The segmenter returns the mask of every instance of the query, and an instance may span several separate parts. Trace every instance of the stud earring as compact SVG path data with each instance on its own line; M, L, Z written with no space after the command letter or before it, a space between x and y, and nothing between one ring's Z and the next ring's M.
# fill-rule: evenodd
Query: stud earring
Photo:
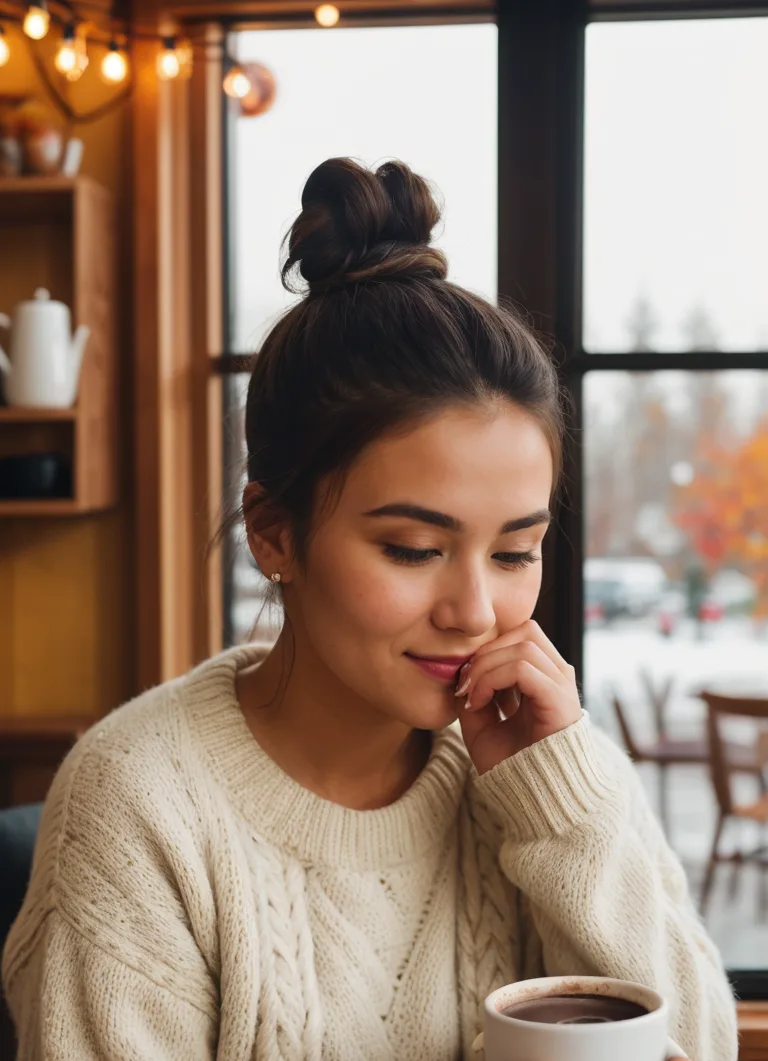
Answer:
M269 577L271 581L277 583L281 582L282 578L282 574L278 572L270 575Z

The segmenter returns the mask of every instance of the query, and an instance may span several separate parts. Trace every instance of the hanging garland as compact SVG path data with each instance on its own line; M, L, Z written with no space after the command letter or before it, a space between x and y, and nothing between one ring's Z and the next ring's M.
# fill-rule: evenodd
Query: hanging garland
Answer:
M156 61L156 74L164 82L191 77L195 48L190 38L138 32L112 14L108 15L109 29L105 30L82 16L91 9L105 16L104 6L84 0L34 0L30 3L0 0L0 69L9 61L11 53L3 23L14 23L21 26L36 69L54 103L71 123L82 124L98 119L121 105L132 94L130 47L133 40L157 41L159 48ZM113 98L86 112L76 110L64 96L53 79L35 44L49 34L52 22L60 34L53 66L70 83L78 81L90 63L89 46L98 45L104 49L99 68L101 79L110 86L124 86ZM268 68L256 63L240 64L225 57L227 68L222 87L227 95L240 101L242 115L254 116L263 113L271 107L275 94L275 80ZM322 3L315 9L315 20L319 26L330 28L338 24L341 15L335 4Z

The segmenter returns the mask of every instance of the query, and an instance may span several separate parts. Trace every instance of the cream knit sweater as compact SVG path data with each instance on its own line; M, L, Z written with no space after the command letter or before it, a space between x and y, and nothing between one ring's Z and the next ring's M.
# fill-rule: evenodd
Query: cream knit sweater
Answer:
M59 772L46 803L29 892L4 954L3 977L20 1041L20 1061L412 1061L468 1059L481 1023L481 1001L495 986L544 973L595 973L636 980L658 988L671 1002L671 1032L695 1061L735 1061L734 1004L718 956L691 903L682 869L666 845L629 761L585 719L476 777L459 735L450 729L435 735L430 761L410 791L385 809L357 812L325 801L288 778L254 741L234 697L235 671L259 658L253 646L226 653L110 714L80 741Z

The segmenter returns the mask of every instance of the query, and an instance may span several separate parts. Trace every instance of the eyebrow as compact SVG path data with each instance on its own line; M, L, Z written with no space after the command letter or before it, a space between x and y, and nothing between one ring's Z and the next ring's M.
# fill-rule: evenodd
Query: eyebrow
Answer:
M405 502L388 504L364 513L366 517L398 516L433 525L450 531L461 532L466 529L466 524L455 517L417 505ZM499 531L499 535L521 530L551 522L551 513L546 509L542 509L528 515L511 520L503 524Z

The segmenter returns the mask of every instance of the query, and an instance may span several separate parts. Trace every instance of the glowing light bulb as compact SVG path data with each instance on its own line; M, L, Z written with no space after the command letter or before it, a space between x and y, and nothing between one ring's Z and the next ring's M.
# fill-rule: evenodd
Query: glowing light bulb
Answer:
M234 65L229 71L225 77L223 83L223 88L225 93L232 98L241 99L245 98L251 90L252 86L250 80L239 65Z
M5 37L5 32L2 26L0 26L0 67L6 65L10 57L10 50Z
M167 38L163 40L163 47L157 57L157 61L156 66L158 78L164 81L175 79L179 75L181 67L179 57L175 49L175 42L171 39Z
M339 9L333 4L324 3L317 7L314 13L317 23L324 28L331 28L339 23L340 15Z
M74 82L80 78L89 64L89 58L87 52L86 38L83 32L76 35L74 46L76 58L74 67L66 73L67 80Z
M54 64L57 70L68 77L77 69L77 64L78 58L75 43L75 37L74 26L70 24L65 28L63 37L59 45L55 59Z
M193 48L190 39L183 39L176 42L175 49L175 54L178 60L180 71L180 76L185 79L191 77L193 64Z
M101 76L107 82L113 84L118 84L125 80L128 70L128 64L126 56L118 47L115 41L110 42L108 50L102 60L101 67Z
M45 37L48 31L50 23L50 16L44 0L39 0L38 3L29 4L23 23L23 29L25 34L32 39L39 40Z

